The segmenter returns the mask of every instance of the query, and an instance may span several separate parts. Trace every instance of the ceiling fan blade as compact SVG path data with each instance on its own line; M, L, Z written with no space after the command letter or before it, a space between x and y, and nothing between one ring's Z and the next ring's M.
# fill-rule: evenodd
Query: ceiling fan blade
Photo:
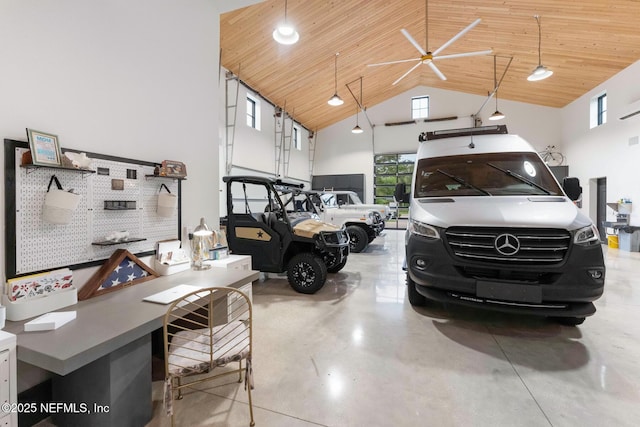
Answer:
M433 57L433 60L448 59L462 57L476 56L483 55L489 55L493 53L492 49L488 49L490 50L478 51L456 54L437 56L438 57Z
M399 60L386 62L370 64L366 65L371 67L373 66L377 66L393 64L400 63L418 61L420 61L420 58L412 58L414 59Z
M446 76L440 71L432 61L427 61L429 62L425 62L435 73L441 80L447 80Z
M422 61L416 64L411 68L395 81L391 84L394 85L395 85L398 83L415 69L420 65L422 64Z
M435 51L433 53L434 56L438 54L438 53L442 51L450 45L469 31L473 28L479 23L481 22L481 18L479 18L476 20L464 29L457 34L443 45Z
M405 28L401 29L402 34L406 37L415 48L419 51L422 56L426 55L426 53L424 49L418 44L408 32Z

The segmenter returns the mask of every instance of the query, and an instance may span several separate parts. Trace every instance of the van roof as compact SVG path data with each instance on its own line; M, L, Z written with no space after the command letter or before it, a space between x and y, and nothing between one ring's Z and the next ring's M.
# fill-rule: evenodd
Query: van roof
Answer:
M417 154L418 159L430 157L439 157L455 155L461 155L476 154L498 152L537 152L527 141L518 135L500 134L493 135L484 135L462 136L432 140L420 143Z

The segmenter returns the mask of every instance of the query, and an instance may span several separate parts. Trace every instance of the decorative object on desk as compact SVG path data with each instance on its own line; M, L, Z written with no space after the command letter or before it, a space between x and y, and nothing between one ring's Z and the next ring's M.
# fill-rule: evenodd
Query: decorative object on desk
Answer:
M62 166L61 153L58 136L42 132L27 128L26 130L31 152L32 164L44 166Z
M79 153L66 151L63 156L63 166L67 158L70 163L70 166L79 169L90 170L92 163L93 159L89 158L86 153L83 152Z
M138 258L125 249L118 249L112 255L94 274L81 289L78 294L78 300L84 300L109 292L115 291L130 286L150 280L159 276L156 272L145 264Z
M163 183L162 183L159 189L157 205L157 212L158 216L169 218L175 214L177 208L178 202L177 196L171 193L168 187ZM163 187L166 191L166 193L162 192Z
M218 245L210 249L209 254L209 259L212 260L218 260L227 258L229 254L228 247L226 246Z
M194 270L205 270L211 268L211 266L203 263L208 260L210 255L210 251L215 245L213 232L205 223L204 218L201 218L200 223L195 229L193 233L189 236L191 249L191 257L192 263L191 265Z
M156 242L156 255L154 261L154 268L160 275L168 275L183 271L190 267L190 260L189 256L185 250L181 248L181 242L177 239L170 239L168 240Z
M48 272L25 276L8 280L6 286L5 293L10 301L15 301L19 299L26 299L38 297L68 288L72 286L73 276L72 272L69 268L64 268Z
M80 195L73 193L73 188L67 191L63 190L62 186L56 176L52 175L48 185L43 208L42 217L44 221L54 224L67 224L71 222L72 215L77 207L80 200ZM51 189L51 185L55 182L57 188Z
M163 160L159 175L163 176L179 178L185 178L187 175L186 167L184 163L176 161L170 160Z

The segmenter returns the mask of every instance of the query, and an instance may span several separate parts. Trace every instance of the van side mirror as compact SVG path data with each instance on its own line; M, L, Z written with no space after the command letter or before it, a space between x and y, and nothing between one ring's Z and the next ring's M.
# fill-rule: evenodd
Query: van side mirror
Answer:
M398 183L395 188L394 195L395 200L399 203L408 203L409 201L409 194L406 190L406 184L404 183Z
M562 183L563 189L569 198L573 201L578 201L582 193L582 188L580 185L579 179L575 177L564 177Z

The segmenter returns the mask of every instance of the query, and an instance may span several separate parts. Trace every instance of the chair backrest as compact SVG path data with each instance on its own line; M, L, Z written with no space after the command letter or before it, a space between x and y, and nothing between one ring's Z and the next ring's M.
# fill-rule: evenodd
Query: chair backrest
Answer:
M210 287L188 294L172 303L168 308L164 318L165 376L186 376L200 373L209 372L218 366L222 366L230 362L251 358L252 348L252 305L248 295L236 289L225 287Z

